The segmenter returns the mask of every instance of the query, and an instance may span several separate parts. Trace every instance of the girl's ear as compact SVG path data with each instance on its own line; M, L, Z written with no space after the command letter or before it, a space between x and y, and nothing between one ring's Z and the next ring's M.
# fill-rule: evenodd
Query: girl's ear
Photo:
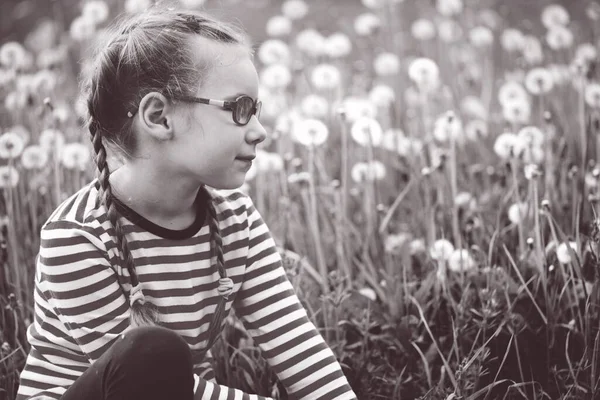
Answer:
M171 139L173 136L173 114L174 110L172 105L165 96L157 92L151 92L144 96L139 105L138 116L138 122L142 129L156 139L162 141Z

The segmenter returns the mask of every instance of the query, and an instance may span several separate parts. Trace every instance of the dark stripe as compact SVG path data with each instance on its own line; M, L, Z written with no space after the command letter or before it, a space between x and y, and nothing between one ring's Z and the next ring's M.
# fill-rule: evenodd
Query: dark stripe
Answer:
M73 307L61 307L58 311L62 314L66 316L77 316L88 312L92 312L112 303L123 296L123 292L117 287L113 292L106 296L86 304ZM71 292L62 293L58 296L55 295L58 292L52 293L45 292L46 295L52 295L52 297L63 300L69 300L75 298L67 294Z
M83 261L87 261L90 259L107 259L103 256L102 252L96 249L97 250L89 250L81 252L76 252L62 255L46 257L40 252L40 257L39 261L47 267L58 266L75 263ZM66 248L63 248L63 252L70 251ZM51 251L45 251L51 253L56 253L52 251ZM55 252L57 253L60 254L60 252Z
M317 399L315 400L328 400L336 398L341 395L345 393L349 393L353 390L349 387L350 386L345 384L321 396Z
M289 387L300 381L302 379L315 373L320 370L323 366L335 363L338 361L332 356L330 356L313 364L292 376L288 377L285 381L285 385ZM282 364L277 365L277 370L280 371L286 370L303 361L328 348L326 344L322 343L305 350L301 353L284 361Z
M282 273L285 274L280 260L276 260L276 261L269 264L265 264L255 268L246 271L245 278L245 282L253 279L259 278L270 272L272 272L280 268L282 269ZM249 262L248 267L253 266Z
M59 238L41 238L40 244L42 248L51 249L51 248L84 244L91 245L89 238L81 235L76 235L67 237Z
M259 284L252 287L244 290L242 299L243 298L245 299L264 292L278 285L289 281L287 279L284 275L279 275L274 278L268 281L264 281Z
M64 291L49 290L44 292L44 295L48 298L52 298L58 300L70 300L82 297L97 292L115 285L116 287L113 293L116 292L121 295L122 291L118 290L119 286L115 275L113 274L107 276L101 280L95 281L83 287L74 288ZM41 277L51 283L57 283L52 280L55 275L43 275ZM92 303L102 306L108 304L96 301ZM115 299L119 297L113 294L105 297ZM73 308L75 310L79 310L81 306ZM99 278L91 276L90 279L97 279ZM86 306L85 311L91 311ZM87 271L92 272L88 268Z
M242 232L248 228L248 224L247 220L243 220L243 221L236 223L234 223L222 229L221 230L222 236L225 237L231 234Z
M315 381L311 382L311 384L306 386L302 389L294 393L294 397L302 398L314 392L323 386L332 381L344 375L339 369Z
M84 367L83 371L79 370L73 371L76 373L75 376L62 373L54 370L50 370L46 368L32 365L28 365L27 370L31 372L40 374L41 375L50 376L69 380L74 381L81 373L89 368L89 362L87 367ZM73 369L71 365L67 366L63 365L56 365L62 368L71 370Z
M62 207L62 211L58 217L56 218L60 219L64 219L66 216L71 210L77 199L77 194L73 194L69 199L65 200L64 207Z
M309 322L306 317L301 317L273 330L270 332L260 335L255 336L253 339L259 343L266 343L275 340L279 339L282 335L286 334L295 329ZM247 328L255 330L261 326L252 322L246 322Z
M82 269L61 274L47 274L41 271L41 280L44 281L56 284L71 282L80 279L88 277L92 278L93 275L103 271L104 270L108 270L111 268L101 264L94 264ZM61 268L54 268L52 269L45 269L54 272L58 272ZM93 259L88 261L94 261Z
M87 204L89 199L90 193L89 189L81 197L75 215L75 220L78 222L83 223L83 221Z

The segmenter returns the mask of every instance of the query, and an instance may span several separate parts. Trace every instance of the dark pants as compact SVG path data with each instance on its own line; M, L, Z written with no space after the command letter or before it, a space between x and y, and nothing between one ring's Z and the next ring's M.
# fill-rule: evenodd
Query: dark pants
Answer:
M163 327L138 327L120 336L110 348L77 379L61 398L61 400L130 400L139 399L150 400L154 399L193 400L194 379L192 369L192 357L188 344L176 333Z

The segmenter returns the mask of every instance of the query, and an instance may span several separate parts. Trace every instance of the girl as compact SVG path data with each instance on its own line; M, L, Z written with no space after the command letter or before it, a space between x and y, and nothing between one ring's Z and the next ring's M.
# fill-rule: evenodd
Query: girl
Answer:
M243 399L264 399L216 384L208 351L220 334L225 316L233 308L286 388L291 399L356 399L333 354L307 316L287 278L270 233L249 197L236 190L242 183L255 155L257 145L265 139L265 131L258 120L261 104L257 99L258 80L247 38L231 27L201 14L156 8L118 26L96 56L89 84L89 126L98 171L97 178L58 207L42 228L35 284L35 320L28 330L31 351L23 371L17 399Z

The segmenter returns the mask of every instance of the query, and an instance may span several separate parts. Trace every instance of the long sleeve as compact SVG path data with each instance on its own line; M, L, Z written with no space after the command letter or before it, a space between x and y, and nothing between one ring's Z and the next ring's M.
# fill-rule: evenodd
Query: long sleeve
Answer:
M21 380L17 400L41 394L57 398L96 360L110 347L112 343L129 325L128 306L102 243L91 230L72 222L55 221L42 228L40 251L36 268L34 300L35 304L34 321L28 331L28 338L32 347Z
M247 213L250 234L247 267L243 283L234 303L235 310L249 333L261 348L263 356L286 388L290 398L301 400L351 400L356 398L333 353L308 317L283 269L280 256L276 249L275 244L266 225L248 197Z
M17 400L44 395L57 400L89 366L98 359L129 326L129 306L103 244L92 229L73 222L57 221L45 226L41 233L41 243L36 272L35 306L36 314L28 334L32 349L22 374ZM265 397L245 393L240 390L216 384L210 360L206 359L197 366L195 398L205 400L228 398L248 400L270 400Z

